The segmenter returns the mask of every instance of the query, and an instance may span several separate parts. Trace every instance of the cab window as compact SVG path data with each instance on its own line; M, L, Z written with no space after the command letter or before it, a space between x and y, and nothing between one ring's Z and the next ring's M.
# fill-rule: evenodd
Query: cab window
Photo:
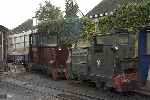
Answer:
M119 44L122 45L128 45L129 41L129 36L126 34L122 35L119 35L119 39L118 37L119 41Z
M94 43L96 43L94 47L94 52L97 53L102 53L103 51L103 37L99 36L96 37L96 42Z

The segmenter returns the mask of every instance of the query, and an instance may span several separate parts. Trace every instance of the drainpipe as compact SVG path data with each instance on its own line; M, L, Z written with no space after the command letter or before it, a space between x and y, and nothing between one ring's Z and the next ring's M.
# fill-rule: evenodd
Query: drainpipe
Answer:
M4 52L3 47L3 34L4 33L0 32L1 38L1 51L2 49L1 54L1 60L3 61Z

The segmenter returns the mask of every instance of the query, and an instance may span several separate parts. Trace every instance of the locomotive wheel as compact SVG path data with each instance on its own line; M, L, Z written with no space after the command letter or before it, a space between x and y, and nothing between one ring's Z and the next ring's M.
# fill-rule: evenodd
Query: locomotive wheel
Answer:
M96 88L99 89L104 89L105 85L105 82L96 82Z
M58 78L58 73L57 69L53 68L52 71L52 79L56 81L57 79L58 81L59 76Z
M30 65L29 64L25 67L24 67L26 71L26 72L30 72Z
M103 88L104 91L110 91L111 88L107 86L106 87L106 83Z
M31 72L31 70L32 64L28 64L25 66L24 67L26 71L27 72Z
M104 92L105 91L113 92L114 90L114 88L112 87L110 87L105 84L103 88Z
M52 72L50 68L48 67L46 72L48 76L52 76Z
M103 91L113 91L113 88L112 87L108 87L105 82L97 82L96 84L96 88Z

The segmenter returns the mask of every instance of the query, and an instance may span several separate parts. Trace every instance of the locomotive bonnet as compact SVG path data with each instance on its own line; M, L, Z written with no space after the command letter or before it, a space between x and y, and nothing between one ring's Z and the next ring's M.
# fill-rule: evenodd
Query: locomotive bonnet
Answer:
M72 64L73 69L77 68L76 71L77 76L81 79L84 80L91 80L91 81L96 83L97 87L100 87L115 88L119 91L126 91L134 87L135 84L137 80L137 60L136 56L137 54L135 46L136 35L131 33L129 33L127 29L115 29L110 33L99 35L94 36L92 42L91 40L91 45L87 48L74 49L73 51L81 52L86 50L86 56L84 56L84 59L80 60L78 62ZM82 53L79 54L74 52L72 60L74 62L75 60L83 58L83 55L81 55ZM84 60L84 64L80 62L82 61L83 62ZM77 56L78 54L78 58Z

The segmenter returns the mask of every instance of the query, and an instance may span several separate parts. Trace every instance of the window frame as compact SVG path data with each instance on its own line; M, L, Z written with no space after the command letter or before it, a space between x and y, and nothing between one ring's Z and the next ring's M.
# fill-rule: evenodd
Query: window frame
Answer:
M146 46L147 48L146 49L147 55L150 55L150 32L148 32L147 35L147 39L146 44L147 42Z
M129 33L120 33L118 36L118 44L121 46L128 46L129 44ZM121 43L120 40L122 36L125 37L126 35L127 39L127 42L125 43Z

